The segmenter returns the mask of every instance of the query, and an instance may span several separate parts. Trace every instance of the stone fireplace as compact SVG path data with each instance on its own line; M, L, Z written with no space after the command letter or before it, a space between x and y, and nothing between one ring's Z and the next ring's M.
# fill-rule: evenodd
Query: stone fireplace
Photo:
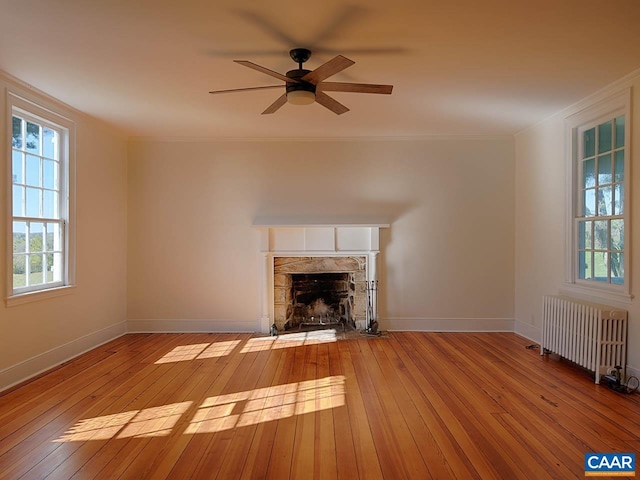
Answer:
M353 329L366 323L367 295L366 256L350 256L346 257L274 257L274 322L279 331L297 328L330 325L339 325Z
M366 328L368 315L377 319L377 305L367 303L367 285L378 282L377 261L380 228L388 228L390 224L379 221L352 221L311 223L294 219L283 219L259 218L254 221L253 227L260 230L260 251L263 257L262 278L262 313L259 330L267 334L274 324L281 331L301 328L301 324L319 323L350 326L359 330Z

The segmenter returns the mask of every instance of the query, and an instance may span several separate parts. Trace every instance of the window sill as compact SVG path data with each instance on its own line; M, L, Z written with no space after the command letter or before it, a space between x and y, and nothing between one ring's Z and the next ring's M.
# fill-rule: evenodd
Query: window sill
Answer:
M579 284L573 284L567 283L559 288L560 293L564 295L577 297L585 300L610 302L631 305L634 295L625 292L611 291Z
M5 303L7 307L11 307L23 304L71 294L76 287L75 285L64 286L50 289L26 293L10 296L5 299Z

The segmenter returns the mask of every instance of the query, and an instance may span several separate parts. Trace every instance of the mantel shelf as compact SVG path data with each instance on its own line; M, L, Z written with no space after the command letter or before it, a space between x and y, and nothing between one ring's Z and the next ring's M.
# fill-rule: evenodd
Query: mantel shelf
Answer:
M252 228L332 228L341 227L345 228L356 227L366 227L387 228L391 227L388 219L376 217L359 217L337 217L333 218L329 217L258 217L253 221Z

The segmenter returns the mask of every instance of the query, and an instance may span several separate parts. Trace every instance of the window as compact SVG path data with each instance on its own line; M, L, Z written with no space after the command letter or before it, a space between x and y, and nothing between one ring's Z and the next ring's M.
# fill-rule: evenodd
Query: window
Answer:
M71 285L73 281L71 197L72 192L71 185L73 161L70 148L73 129L73 124L67 119L10 94L8 104L10 116L10 142L11 216L10 242L12 271L9 283L9 298L32 292L55 289Z
M569 241L570 258L568 281L573 285L607 294L628 296L630 292L630 283L628 250L630 225L627 213L629 201L629 183L626 176L629 169L630 91L611 98L568 119L572 186L569 207L571 218Z
M624 189L625 171L624 167L625 147L625 116L621 115L587 129L580 129L579 166L579 212L577 216L578 238L578 279L618 284L624 284Z

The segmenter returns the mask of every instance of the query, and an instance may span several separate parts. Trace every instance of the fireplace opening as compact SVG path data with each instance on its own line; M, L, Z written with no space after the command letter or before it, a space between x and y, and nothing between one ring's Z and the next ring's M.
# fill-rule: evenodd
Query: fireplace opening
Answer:
M285 329L308 327L320 327L338 325L353 327L354 323L350 313L352 309L352 300L354 296L355 285L349 273L311 273L307 274L291 274L291 297L292 301L285 325Z
M273 321L278 331L297 329L305 329L324 328L328 325L357 330L366 328L367 288L366 256L336 256L332 257L318 256L315 257L275 257L273 282L274 290L274 314Z

